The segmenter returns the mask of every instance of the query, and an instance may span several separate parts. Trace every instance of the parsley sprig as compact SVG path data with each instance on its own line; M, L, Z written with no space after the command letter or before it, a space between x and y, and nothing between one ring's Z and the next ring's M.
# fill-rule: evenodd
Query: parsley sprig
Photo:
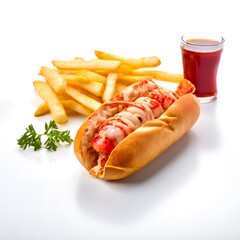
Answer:
M49 123L45 123L45 132L40 134L37 133L34 128L32 124L30 124L27 129L26 127L26 132L18 139L17 140L19 147L23 149L24 150L29 147L33 147L35 151L41 149L43 145L44 147L44 148L50 151L56 151L58 147L60 142L65 143L63 142L69 143L69 144L73 142L73 140L70 135L70 131L69 130L63 131L59 131L57 125L55 121L51 120ZM46 135L47 139L42 145L41 137Z

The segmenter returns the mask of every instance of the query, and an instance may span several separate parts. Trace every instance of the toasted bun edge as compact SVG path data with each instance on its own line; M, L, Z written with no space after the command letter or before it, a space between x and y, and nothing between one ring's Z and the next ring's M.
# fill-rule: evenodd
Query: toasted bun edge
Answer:
M196 122L200 114L200 103L196 96L192 94L186 94L177 100L160 118L147 122L141 127L129 135L121 142L116 147L111 154L105 166L105 170L102 178L108 180L117 180L129 176L142 168L154 160L158 156L182 137Z
M108 180L116 180L124 178L136 172L151 162L169 147L181 138L196 122L200 114L200 104L198 98L193 94L186 94L178 99L162 116L155 120L149 121L129 135L114 148L104 168L104 174L99 177ZM93 161L82 155L82 145L81 140L88 125L88 118L80 127L76 135L74 142L74 151L76 156L83 166L89 171L91 170Z

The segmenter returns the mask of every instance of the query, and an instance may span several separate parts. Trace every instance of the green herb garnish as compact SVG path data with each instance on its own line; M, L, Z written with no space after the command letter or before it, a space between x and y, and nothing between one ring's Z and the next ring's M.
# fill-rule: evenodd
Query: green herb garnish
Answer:
M65 143L63 142L69 143L69 144L73 142L73 140L70 135L70 131L69 130L63 131L62 132L58 130L57 131L58 127L55 121L51 120L49 124L45 123L45 132L41 134L36 133L36 132L32 124L30 124L27 129L26 127L26 132L18 139L17 140L19 146L24 150L28 147L33 147L35 151L41 149L43 145L44 147L44 148L50 151L56 151L58 147L60 142ZM46 135L47 139L42 145L41 137Z

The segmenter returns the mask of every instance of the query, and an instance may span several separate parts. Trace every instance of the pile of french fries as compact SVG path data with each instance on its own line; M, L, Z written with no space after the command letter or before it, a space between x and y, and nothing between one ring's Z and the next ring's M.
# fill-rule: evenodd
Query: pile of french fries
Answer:
M170 73L157 70L155 67L159 66L161 62L159 58L154 56L139 58L127 58L100 51L95 51L96 58L90 60L86 60L80 57L76 57L75 59L70 61L58 60L52 60L52 67L42 66L39 73L45 80L35 80L33 84L36 91L43 101L36 109L34 116L40 116L51 113L52 119L59 124L67 123L69 114L76 113L87 116L93 111L99 108L105 102L109 100L116 94L131 84L146 79L151 79L178 83L183 79L183 75Z

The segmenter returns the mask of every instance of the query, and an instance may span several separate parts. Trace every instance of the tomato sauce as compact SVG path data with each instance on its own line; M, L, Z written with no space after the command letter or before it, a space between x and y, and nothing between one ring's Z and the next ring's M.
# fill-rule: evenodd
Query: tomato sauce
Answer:
M184 77L190 81L195 85L196 89L195 94L199 97L204 97L213 96L217 94L217 82L216 80L218 67L220 60L222 49L215 51L211 49L211 45L219 43L218 42L206 39L193 39L186 42L192 43L193 47L182 48L182 57L184 73ZM204 49L206 46L208 50L204 51ZM198 50L196 46L200 46Z

